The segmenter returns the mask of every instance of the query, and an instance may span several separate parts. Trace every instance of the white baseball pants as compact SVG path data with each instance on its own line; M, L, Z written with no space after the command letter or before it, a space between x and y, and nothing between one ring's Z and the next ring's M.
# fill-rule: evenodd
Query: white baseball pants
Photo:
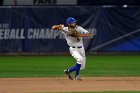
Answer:
M70 54L75 58L78 64L81 64L81 69L80 67L81 71L83 69L85 69L86 61L85 52L84 47L80 48L74 47L76 48L70 47L69 50L70 50Z

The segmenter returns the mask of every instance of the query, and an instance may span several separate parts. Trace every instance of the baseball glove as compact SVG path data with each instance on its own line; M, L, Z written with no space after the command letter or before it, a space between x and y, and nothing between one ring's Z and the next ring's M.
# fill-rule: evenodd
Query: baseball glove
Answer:
M90 33L86 33L85 35L85 33L81 33L75 30L76 31L71 31L71 34L70 32L69 36L76 37L90 37L92 35Z
M69 28L70 31L69 36L74 37L79 37L80 33L79 32L75 30L70 30Z

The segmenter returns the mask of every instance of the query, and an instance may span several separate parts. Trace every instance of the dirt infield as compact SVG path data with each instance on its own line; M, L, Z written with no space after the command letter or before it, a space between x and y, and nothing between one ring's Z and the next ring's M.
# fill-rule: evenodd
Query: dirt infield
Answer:
M84 77L82 81L69 80L66 78L58 77L60 78L0 78L0 93L25 93L42 92L82 92L99 91L140 91L140 77Z

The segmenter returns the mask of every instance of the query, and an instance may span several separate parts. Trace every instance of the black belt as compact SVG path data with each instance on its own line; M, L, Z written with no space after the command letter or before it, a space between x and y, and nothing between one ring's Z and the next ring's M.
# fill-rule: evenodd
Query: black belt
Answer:
M76 46L78 47L72 46L72 48L82 48L82 46Z

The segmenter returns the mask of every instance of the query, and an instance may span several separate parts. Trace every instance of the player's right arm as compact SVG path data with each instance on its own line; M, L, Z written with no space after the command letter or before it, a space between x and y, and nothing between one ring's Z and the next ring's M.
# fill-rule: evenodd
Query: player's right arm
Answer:
M62 31L64 27L65 26L61 24L59 25L53 25L52 28L53 30L57 30Z

